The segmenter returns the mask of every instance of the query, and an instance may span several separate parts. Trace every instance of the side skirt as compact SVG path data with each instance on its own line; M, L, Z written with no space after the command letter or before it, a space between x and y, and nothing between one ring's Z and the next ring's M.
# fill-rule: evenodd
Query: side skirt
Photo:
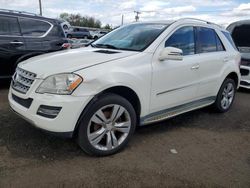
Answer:
M214 103L216 99L216 97L208 97L210 98L206 98L192 102L175 107L150 114L140 119L140 126L141 126L149 124L161 121L171 118L184 113L188 112L205 107L210 105Z

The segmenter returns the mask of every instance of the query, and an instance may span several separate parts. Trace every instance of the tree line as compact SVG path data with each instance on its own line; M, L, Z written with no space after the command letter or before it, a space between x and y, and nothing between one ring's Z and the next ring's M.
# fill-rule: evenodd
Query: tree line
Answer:
M69 22L72 26L89 27L97 28L112 29L112 26L108 24L107 24L103 27L102 28L102 24L100 20L96 19L94 17L84 16L80 15L82 14L75 14L61 13L60 16L60 18L65 20Z

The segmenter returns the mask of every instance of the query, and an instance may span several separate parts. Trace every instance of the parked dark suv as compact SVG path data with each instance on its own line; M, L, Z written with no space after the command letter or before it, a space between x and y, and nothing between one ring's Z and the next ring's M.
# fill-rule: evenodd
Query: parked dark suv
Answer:
M62 44L67 43L64 32L61 26L61 21L54 19L47 18L37 15L29 13L10 10L0 9L0 79L5 78L10 78L14 71L18 63L31 57L45 53L50 52L57 51L63 49Z

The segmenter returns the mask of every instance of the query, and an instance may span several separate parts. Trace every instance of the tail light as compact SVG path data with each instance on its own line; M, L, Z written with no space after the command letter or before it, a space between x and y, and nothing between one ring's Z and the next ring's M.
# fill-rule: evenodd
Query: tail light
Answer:
M69 43L64 43L62 46L63 49L70 49L71 48L71 44Z

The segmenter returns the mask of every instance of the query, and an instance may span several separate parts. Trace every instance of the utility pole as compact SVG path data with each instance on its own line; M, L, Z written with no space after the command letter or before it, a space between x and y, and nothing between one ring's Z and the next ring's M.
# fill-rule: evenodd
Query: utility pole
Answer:
M139 20L139 14L140 14L142 13L138 11L134 11L135 15L136 13L135 20L137 23Z
M122 14L121 26L122 25L124 24L124 15Z
M42 4L41 0L39 0L39 4L40 14L42 17Z

